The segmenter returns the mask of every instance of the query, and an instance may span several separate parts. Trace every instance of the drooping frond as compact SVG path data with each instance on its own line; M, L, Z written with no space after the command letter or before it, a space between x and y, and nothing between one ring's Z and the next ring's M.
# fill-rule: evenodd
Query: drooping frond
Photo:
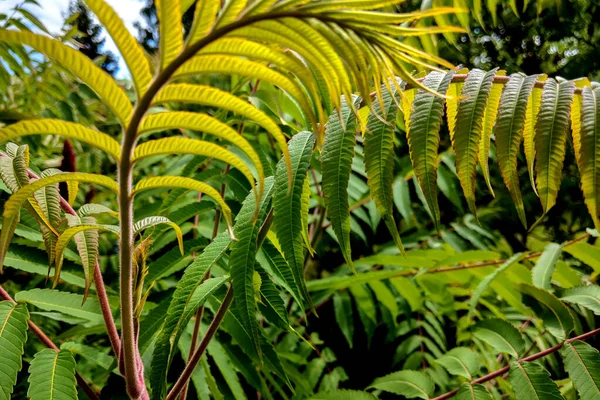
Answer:
M477 164L481 166L483 179L491 193L489 156L491 145L495 143L498 167L523 223L526 227L526 219L519 180L518 161L522 142L526 140L525 153L527 169L535 174L537 191L545 214L555 203L561 181L569 127L572 133L575 154L580 171L582 188L586 204L595 224L600 207L600 164L596 162L596 154L600 154L600 103L597 99L600 89L594 89L579 82L559 81L538 75L526 76L518 73L506 78L503 71L462 70L457 74L452 70L446 73L434 71L422 78L414 78L415 83L401 82L398 102L401 106L412 164L422 197L435 222L439 225L439 210L437 204L437 172L444 101L442 95L446 94L447 122L454 152L456 171L471 213L475 216L475 195L478 189ZM358 117L342 107L348 132L338 131L338 113L333 113L326 134L322 154L323 192L329 215L343 255L351 267L349 240L350 227L344 222L348 207L344 188L348 189L348 182L343 177L353 158L353 135ZM373 168L372 160L385 149L390 149L389 141L373 146L374 132L366 125L364 152L368 175L380 177L391 166L390 161L380 162ZM378 185L370 187L371 198L383 205L379 192L390 193L393 183L390 178L378 179ZM383 125L384 113L377 120L373 110L380 106L381 94L388 90L385 85L375 92L369 120ZM397 120L391 118L386 125L391 129ZM427 87L431 92L415 87L416 83ZM335 198L331 197L331 187L337 193Z

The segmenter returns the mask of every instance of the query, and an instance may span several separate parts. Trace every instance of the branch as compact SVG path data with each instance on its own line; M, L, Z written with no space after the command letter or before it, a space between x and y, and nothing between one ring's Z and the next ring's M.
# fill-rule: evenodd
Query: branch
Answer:
M559 343L556 345L547 349L527 357L517 360L518 363L529 362L542 358L561 349L565 343L570 343L574 341L587 339L600 333L600 328L591 331ZM470 382L471 385L483 383L491 380L506 373L510 370L510 365L509 365ZM431 400L443 400L451 398L458 392L458 388L437 397Z
M45 346L56 351L60 350L53 342L35 323L30 320L27 321L30 330L36 335ZM98 396L97 391L93 390L90 384L76 371L75 372L76 379L78 384L90 399L95 400L99 400ZM12 303L17 304L15 300L8 294L2 286L0 286L0 297L7 301Z
M502 84L506 84L510 80L510 76L495 76L492 83ZM466 74L457 74L452 77L452 83L460 82L464 82L468 75ZM536 81L534 85L537 88L542 88L545 86L545 82L541 81ZM407 83L404 90L414 89L413 84ZM582 88L575 88L575 94L582 94ZM414 79L420 83L426 78L418 78L420 79ZM371 95L372 98L378 94L376 92L372 92Z
M167 396L166 400L175 400L190 378L196 366L200 360L210 341L213 337L218 329L226 314L233 299L233 288L231 284L216 314L207 331L195 352L191 355L184 370L175 384Z
M118 357L120 353L120 341L118 333L110 307L101 271L97 261L94 270L94 278L93 278L98 298L107 330L109 338L115 357ZM66 213L73 215L77 215L77 214L70 204L60 195L60 205ZM40 177L31 170L27 169L29 177L36 179L40 179Z
M392 277L409 276L416 275L420 273L429 274L436 273L449 272L466 269L477 268L486 266L490 266L504 264L508 259L500 259L491 261L474 263L470 264L465 264L448 267L444 267L434 268L424 271L416 270L412 270L400 272ZM563 248L573 244L586 239L591 235L587 233L577 238L563 243ZM542 252L535 252L527 255L522 258L525 259L529 259L536 258L541 256Z

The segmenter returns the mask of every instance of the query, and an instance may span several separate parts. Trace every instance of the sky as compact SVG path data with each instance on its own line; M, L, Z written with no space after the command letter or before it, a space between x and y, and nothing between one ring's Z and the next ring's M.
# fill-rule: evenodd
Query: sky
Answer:
M29 5L25 7L39 18L52 33L60 31L68 9L69 0L37 0L41 7ZM115 10L124 21L127 28L131 31L134 36L137 36L137 31L134 27L134 23L141 20L140 11L144 3L140 0L106 0ZM22 0L0 0L0 13L9 13L12 8L16 5L22 3ZM109 36L104 44L106 49L111 51L116 55L120 54ZM119 67L118 78L125 78L129 75L126 67L120 59Z

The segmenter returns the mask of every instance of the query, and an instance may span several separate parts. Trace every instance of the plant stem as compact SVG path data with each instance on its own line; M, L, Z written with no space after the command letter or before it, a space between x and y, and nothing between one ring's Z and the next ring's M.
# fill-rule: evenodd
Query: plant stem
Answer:
M470 264L465 264L448 267L442 267L430 269L423 272L428 274L435 273L450 272L458 270L476 268L487 266L499 265L505 263L508 259L500 259L491 261L474 263ZM586 239L591 235L587 234L587 233L577 238L563 243L563 248L573 244ZM419 270L400 271L395 277L416 275L422 271ZM542 252L533 252L523 257L523 259L529 259L536 258L541 256Z
M60 350L53 342L35 323L28 319L27 323L29 327L45 346L56 351ZM75 376L78 384L81 388L91 400L99 400L98 394L84 378L75 370ZM0 297L5 300L10 302L16 304L16 302L2 286L0 286Z
M97 261L94 270L94 282L97 294L98 300L100 304L108 335L115 357L118 357L120 353L120 345L121 345L118 333L111 310L101 272L98 262ZM73 215L77 215L76 211L73 208L62 196L59 196L61 208L67 213ZM27 168L28 175L30 178L37 179L41 179L38 175ZM0 156L4 156L1 152Z
M121 342L119 336L113 317L105 288L101 271L98 262L96 262L94 270L94 282L103 317L107 330L108 335L115 357L118 357L120 353Z
M301 17L307 15L297 12L279 12L281 13L261 14L237 21L215 30L197 42L188 46L168 65L155 76L146 92L135 105L129 122L123 133L120 159L118 165L118 177L119 189L118 200L120 216L120 296L122 327L122 345L123 363L128 394L136 400L145 389L144 382L139 382L138 375L143 378L142 367L137 365L137 355L138 351L136 347L133 305L133 269L132 258L133 236L133 211L131 191L132 187L132 158L139 126L144 116L150 107L155 96L177 70L182 65L207 45L231 32L259 21L287 17Z
M501 84L506 84L510 80L510 76L495 76L492 83ZM464 82L468 75L466 74L455 74L452 78L452 83L460 82ZM537 88L542 88L545 86L545 82L541 81L536 81L534 85ZM405 89L406 90L411 89L415 89L411 83L407 83ZM575 94L582 94L582 88L575 88ZM420 78L415 80L418 82L421 82L426 78ZM371 93L371 97L375 97L377 92Z
M596 329L559 343L545 350L524 358L517 360L518 363L529 362L542 358L559 350L563 347L565 343L570 343L574 341L583 340L587 339L600 333L600 328ZM510 370L510 365L509 365L470 382L471 385L483 383L491 380L506 373ZM443 400L451 398L459 391L456 389L434 398L433 400Z
M210 341L213 337L218 329L226 314L233 299L233 288L231 284L213 320L207 330L198 347L190 357L184 370L179 378L167 396L166 400L175 400L190 378L197 364L200 360Z

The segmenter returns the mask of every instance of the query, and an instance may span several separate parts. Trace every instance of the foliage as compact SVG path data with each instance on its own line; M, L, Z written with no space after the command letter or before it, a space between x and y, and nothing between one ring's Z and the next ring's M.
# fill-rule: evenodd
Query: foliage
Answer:
M157 0L146 9L158 27L140 45L104 0L84 0L117 45L131 75L131 83L117 82L85 55L66 44L73 35L51 37L20 8L0 32L0 44L12 49L2 65L4 88L59 86L58 94L39 93L32 98L4 98L0 138L6 145L0 156L3 208L0 255L6 278L0 288L0 348L7 358L0 379L2 397L175 399L180 398L357 399L392 398L596 398L600 377L595 344L599 308L598 192L596 151L600 151L598 84L585 79L569 81L557 77L455 67L429 50L442 34L449 42L475 19L496 18L496 2L454 1L454 7L423 7L421 11L401 14L393 1L231 1L223 3ZM588 214L574 207L564 211L566 237L558 238L547 226L565 193L563 179L574 167ZM74 171L57 170L66 140L73 140ZM79 104L70 96L61 98L70 108L57 108L56 99L74 87L85 87L89 93ZM463 12L472 5L473 17Z

